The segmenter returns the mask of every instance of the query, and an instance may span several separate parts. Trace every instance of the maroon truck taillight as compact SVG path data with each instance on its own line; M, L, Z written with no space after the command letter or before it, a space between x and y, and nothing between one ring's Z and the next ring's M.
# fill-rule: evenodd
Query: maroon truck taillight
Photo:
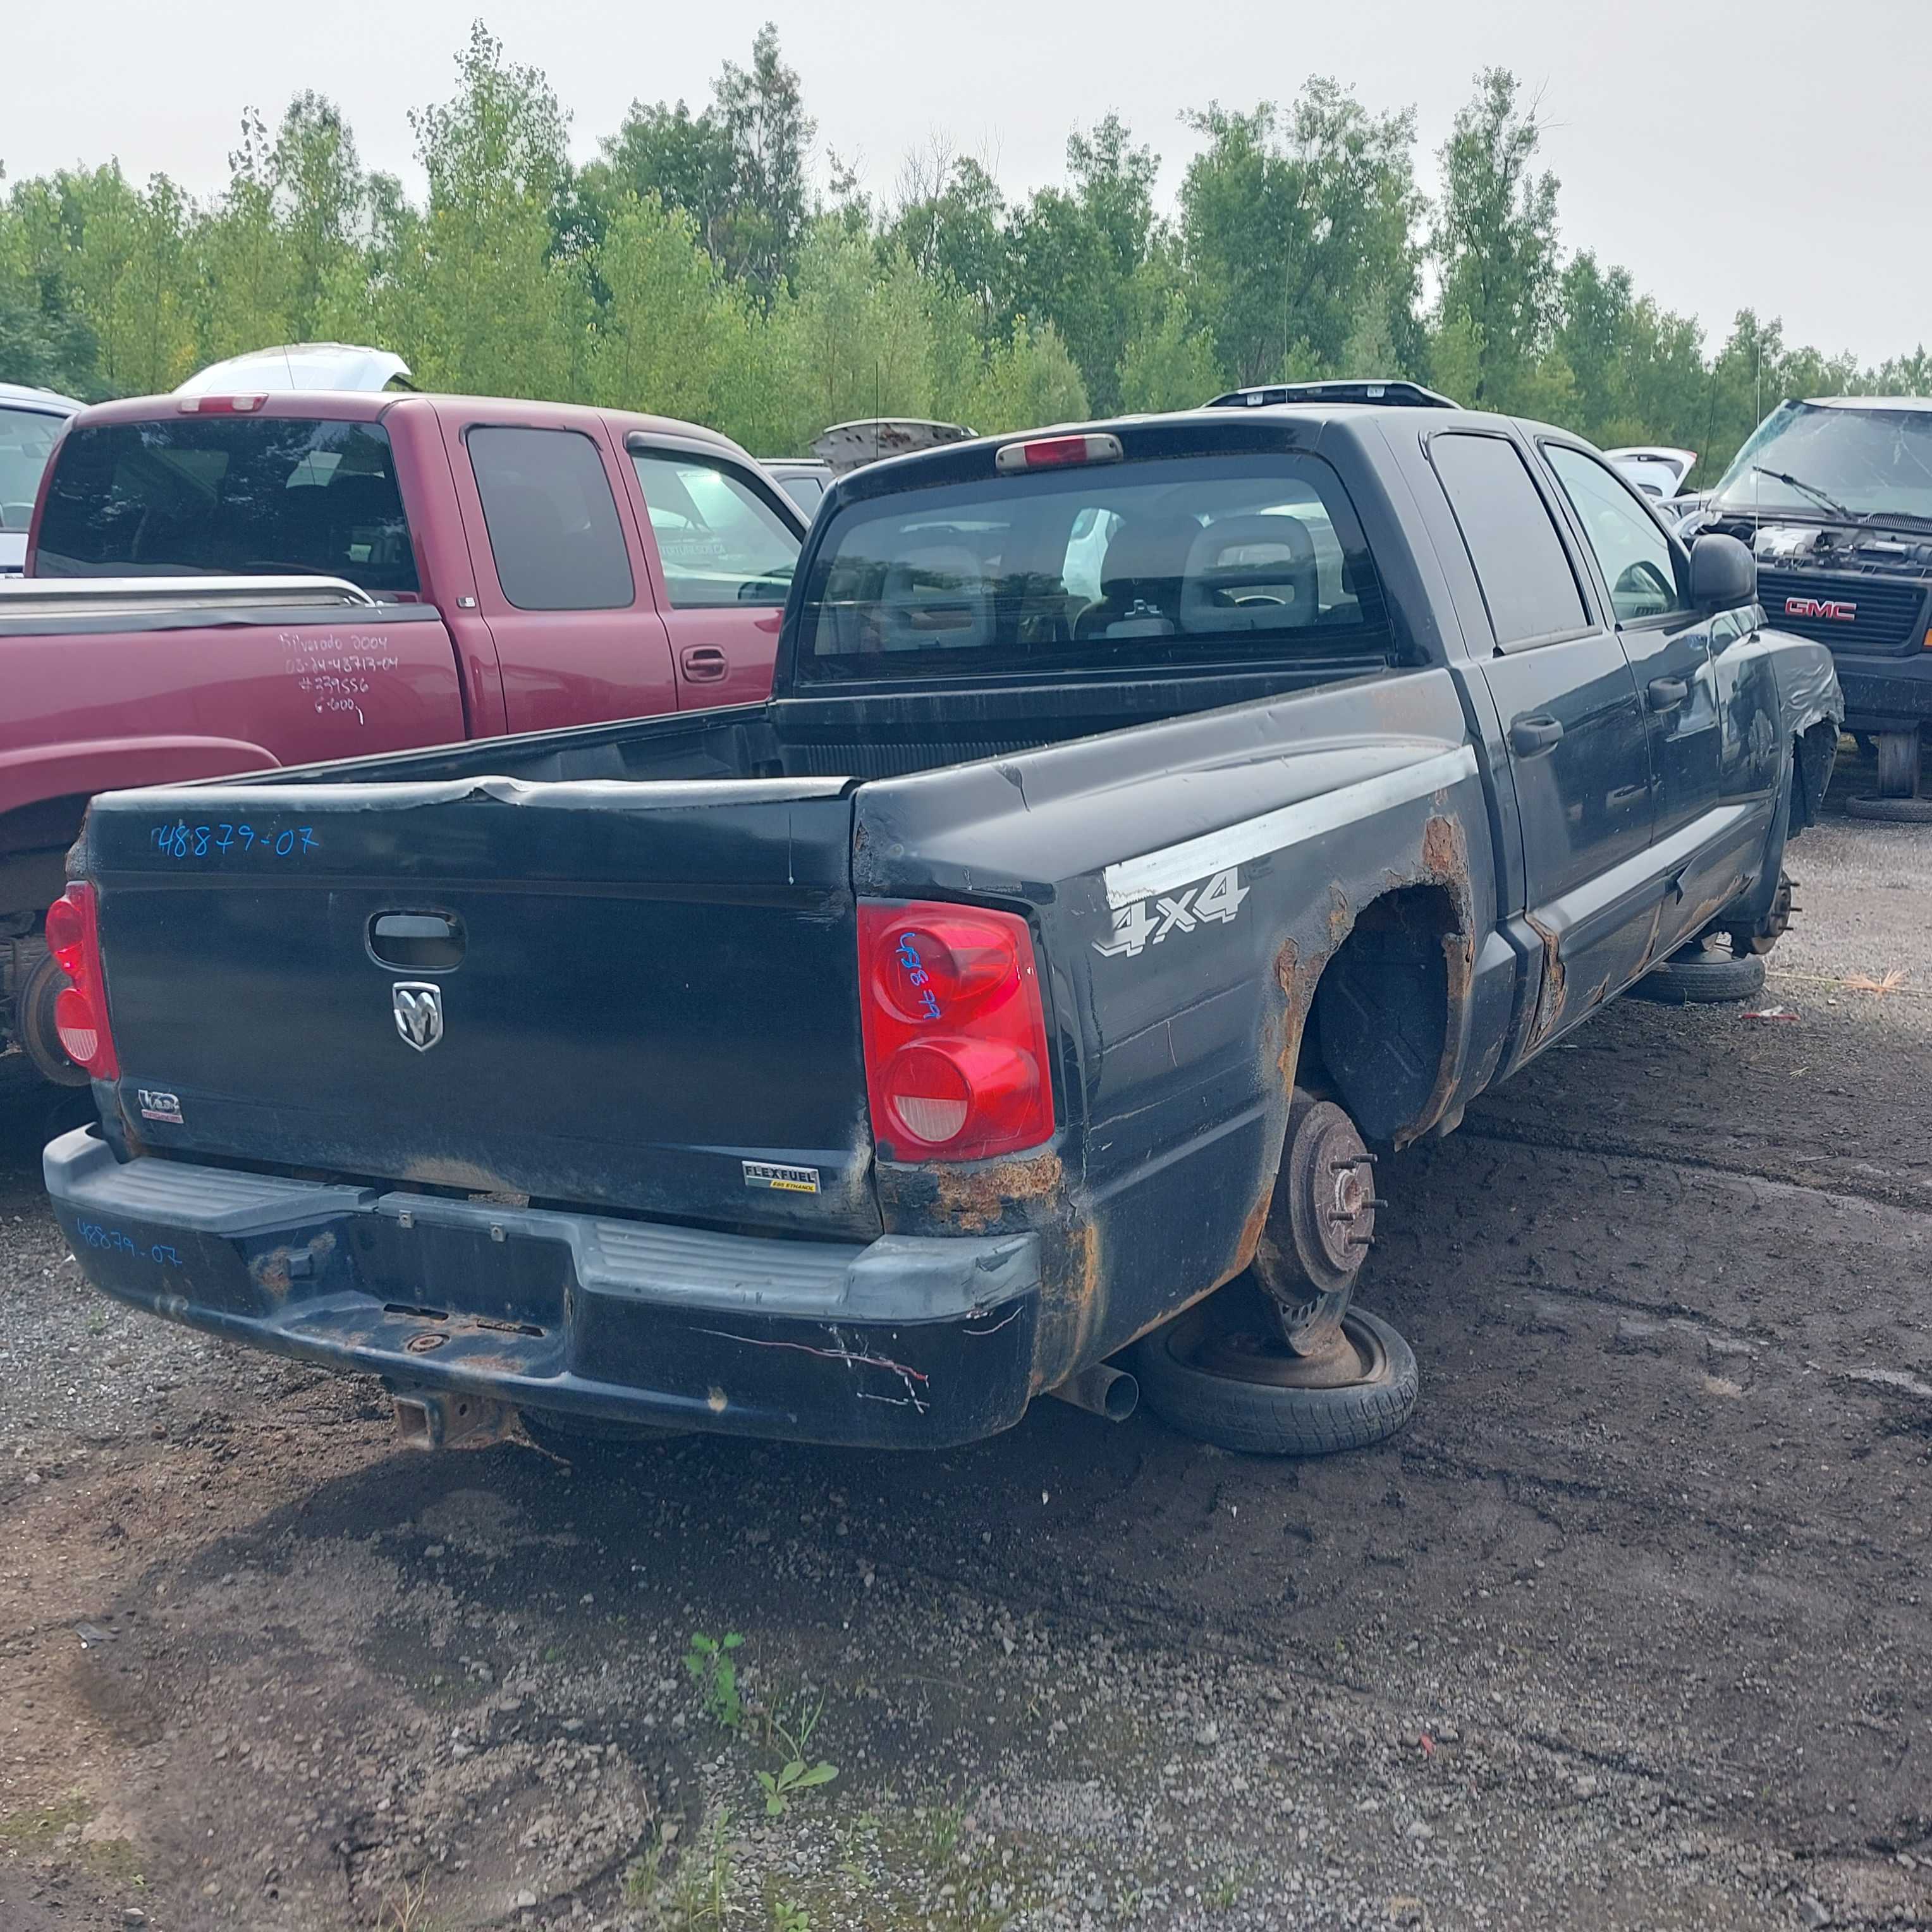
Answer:
M100 952L95 893L92 884L80 880L69 884L64 896L50 908L45 928L47 948L70 982L58 993L55 1010L56 1031L70 1058L96 1078L118 1078L120 1069L109 1022L104 978Z
M1025 921L1012 914L944 904L861 901L858 907L862 1031L872 1130L886 1157L902 1161L982 1158L1036 1146L1052 1137L1054 1121L1048 1042L1032 940Z

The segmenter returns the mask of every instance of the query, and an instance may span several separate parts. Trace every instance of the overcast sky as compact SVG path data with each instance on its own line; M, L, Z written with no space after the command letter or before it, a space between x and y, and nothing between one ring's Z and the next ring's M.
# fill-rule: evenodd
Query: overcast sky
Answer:
M1170 206L1192 141L1177 118L1184 108L1290 98L1310 73L1334 75L1376 110L1416 107L1425 188L1434 186L1434 156L1479 67L1508 64L1544 97L1546 164L1561 177L1562 241L1630 267L1640 286L1721 336L1741 306L1784 317L1788 338L1876 360L1932 339L1932 0L1084 0L1078 6L1032 0L723 0L643 6L624 0L344 0L291 7L248 0L15 0L1 29L0 159L10 178L117 154L130 176L165 170L197 194L220 185L242 106L259 105L272 124L292 92L313 86L346 110L366 163L416 180L406 110L450 92L453 55L478 10L513 58L542 67L573 116L573 148L587 156L634 98L704 100L723 58L744 59L759 22L773 16L826 146L858 162L869 185L890 190L904 152L938 138L990 159L1010 191L1060 178L1068 127L1115 109L1163 158L1162 200Z

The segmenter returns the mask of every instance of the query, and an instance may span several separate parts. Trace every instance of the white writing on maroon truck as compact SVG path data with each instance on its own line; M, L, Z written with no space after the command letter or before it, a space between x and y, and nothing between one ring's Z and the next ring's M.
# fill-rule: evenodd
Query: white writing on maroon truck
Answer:
M401 664L400 656L390 650L387 634L348 634L346 641L333 632L316 634L284 631L278 638L285 652L284 670L312 700L314 710L320 715L353 713L359 724L367 722L362 701L372 693L371 676L395 671Z

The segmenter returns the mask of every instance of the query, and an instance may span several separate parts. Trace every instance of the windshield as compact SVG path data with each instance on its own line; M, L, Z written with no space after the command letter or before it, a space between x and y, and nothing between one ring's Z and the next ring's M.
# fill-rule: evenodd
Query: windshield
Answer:
M1827 499L1859 517L1890 514L1932 520L1932 410L1831 406L1788 400L1772 412L1742 448L1716 488L1714 502L1730 512L1786 512L1828 515ZM1778 471L1796 483L1764 472Z
M1196 458L1087 467L907 492L854 505L838 518L817 558L800 626L796 675L801 681L1166 664L1385 658L1392 648L1383 600L1358 525L1338 478L1318 460L1280 456Z
M29 527L34 503L46 464L65 418L40 411L0 407L0 530L23 532Z
M416 592L418 578L388 437L380 424L290 418L191 417L80 429L65 441L50 484L35 567L44 576L323 574L345 578L373 592Z

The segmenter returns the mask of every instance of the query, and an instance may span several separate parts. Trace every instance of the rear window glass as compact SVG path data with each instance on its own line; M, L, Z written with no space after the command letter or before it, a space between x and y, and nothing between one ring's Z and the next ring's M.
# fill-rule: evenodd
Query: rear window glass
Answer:
M1384 601L1352 509L1334 471L1313 458L1274 455L1163 460L1088 467L908 492L841 512L818 554L800 626L797 675L803 681L1004 670L1389 657L1393 649Z
M44 470L65 418L41 412L0 407L0 531L23 532L28 529Z
M381 425L284 417L191 417L77 429L63 443L49 488L35 568L44 575L326 574L344 578L374 592L416 592L418 581L388 437Z
M573 430L477 426L465 437L484 514L499 584L508 604L518 609L544 610L628 608L635 596L628 556L610 485L596 443L587 435Z

